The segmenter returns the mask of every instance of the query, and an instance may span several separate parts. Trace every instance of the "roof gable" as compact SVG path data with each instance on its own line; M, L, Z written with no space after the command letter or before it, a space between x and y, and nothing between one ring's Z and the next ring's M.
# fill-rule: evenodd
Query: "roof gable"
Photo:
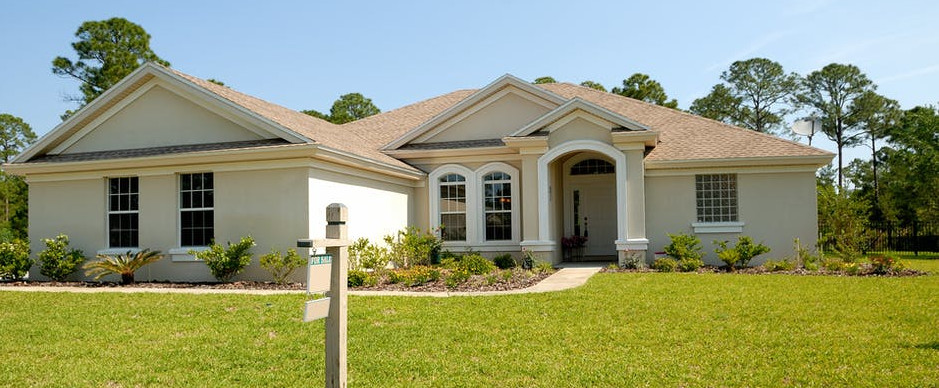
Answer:
M138 148L279 138L291 143L305 143L311 140L247 109L222 98L159 65L146 63L63 122L15 158L13 163L21 163L42 155L75 152L110 151L122 148ZM171 117L160 118L160 114L180 113L179 109L186 111L180 119L194 120L190 125L199 124L208 125L213 128L209 132L187 133L182 121ZM150 121L128 127L128 116ZM163 132L168 120L184 126ZM176 136L181 132L187 136L183 137ZM121 132L116 126L124 126ZM99 128L103 132L95 133Z
M565 99L511 75L506 74L425 122L388 144L384 149L389 150L397 149L409 143L461 141L462 140L480 140L484 138L500 138L512 132L514 128L538 117L564 103ZM483 133L475 132L480 128L484 128ZM497 126L494 121L501 121Z
M595 117L616 126L635 131L644 131L650 129L646 126L581 98L575 97L557 108L522 127L511 134L511 136L527 136L544 128L548 129L549 132L559 125L552 125L571 116L581 110L589 115L587 117Z

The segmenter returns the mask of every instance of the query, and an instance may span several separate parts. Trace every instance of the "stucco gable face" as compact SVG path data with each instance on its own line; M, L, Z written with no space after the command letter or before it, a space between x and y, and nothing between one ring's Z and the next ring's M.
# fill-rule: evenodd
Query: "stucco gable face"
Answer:
M172 87L154 82L143 87L120 103L112 107L97 119L80 129L50 152L54 154L62 154L91 152L225 142L246 141L275 138L272 134L250 129L224 116L221 110L187 97L175 91Z
M410 143L434 143L460 141L492 139L498 139L510 134L518 128L544 115L553 108L554 104L512 86L508 86L486 99L467 108L450 119L434 127L428 128L424 134L415 139Z

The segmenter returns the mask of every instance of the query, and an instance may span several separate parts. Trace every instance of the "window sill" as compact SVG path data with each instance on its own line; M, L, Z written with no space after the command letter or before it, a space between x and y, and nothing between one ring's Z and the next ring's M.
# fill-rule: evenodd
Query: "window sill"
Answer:
M124 248L109 248L96 251L96 255L105 255L110 256L130 253L131 254L136 254L142 250L139 248L135 248L128 247Z
M702 222L691 223L694 233L706 234L709 233L742 233L744 224L743 222L710 222L706 223Z
M209 249L209 247L202 246L204 247L189 247L173 248L168 250L168 254L173 262L201 262L202 260L198 259L193 255L189 253L190 250L198 252L201 252Z

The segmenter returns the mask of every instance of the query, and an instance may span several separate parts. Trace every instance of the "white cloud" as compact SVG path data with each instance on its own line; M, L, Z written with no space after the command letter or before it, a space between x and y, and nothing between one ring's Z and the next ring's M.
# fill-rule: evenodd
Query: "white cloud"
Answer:
M723 60L715 63L711 65L704 70L705 73L710 73L718 69L723 69L728 67L732 62L740 60L748 59L755 53L775 42L795 32L794 30L785 30L771 33L763 36L753 42L746 48L737 52Z
M884 77L879 78L878 81L880 83L888 83L894 81L917 77L930 74L939 72L939 64L923 67L905 72L895 74Z

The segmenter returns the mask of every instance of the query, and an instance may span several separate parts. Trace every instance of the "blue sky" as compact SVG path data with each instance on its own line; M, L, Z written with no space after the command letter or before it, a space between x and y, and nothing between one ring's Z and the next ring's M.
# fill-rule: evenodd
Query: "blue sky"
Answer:
M75 105L62 100L65 95L78 95L78 82L51 74L51 60L58 55L73 57L74 32L83 21L121 16L141 25L152 35L151 47L178 70L204 78L215 78L240 91L298 110L314 108L325 112L341 93L362 92L384 111L461 88L478 88L507 72L527 80L546 75L568 82L594 80L612 88L634 72L647 73L664 85L666 92L686 109L694 99L705 95L732 61L761 56L780 62L786 70L805 74L833 62L857 64L879 87L879 92L900 102L904 108L939 102L939 1L867 1L831 0L686 2L588 1L367 1L345 2L302 1L21 1L4 4L4 19L0 26L0 77L0 111L23 117L41 135L59 123L59 114ZM818 135L813 144L833 150L833 145ZM860 148L847 155L864 156Z

